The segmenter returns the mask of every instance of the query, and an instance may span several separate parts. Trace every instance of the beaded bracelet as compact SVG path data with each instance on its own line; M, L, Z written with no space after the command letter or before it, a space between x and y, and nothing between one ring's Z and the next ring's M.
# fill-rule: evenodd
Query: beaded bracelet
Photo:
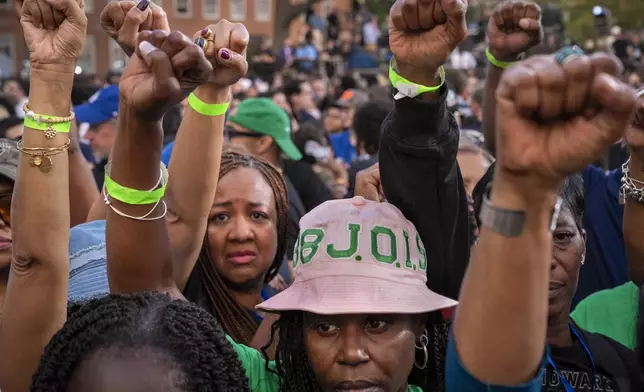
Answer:
M29 108L27 103L25 103L23 109L25 113L24 126L32 129L44 131L45 135L47 139L53 139L57 133L70 133L71 123L75 118L75 114L71 111L70 116L64 117L51 116L39 114L37 114Z

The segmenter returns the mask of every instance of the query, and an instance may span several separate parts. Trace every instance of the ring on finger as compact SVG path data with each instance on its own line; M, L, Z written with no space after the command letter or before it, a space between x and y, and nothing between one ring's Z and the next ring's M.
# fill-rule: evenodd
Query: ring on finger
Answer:
M571 47L569 46L564 47L557 51L555 55L555 60L558 64L563 65L569 62L582 57L585 52L576 45Z
M206 51L208 45L208 41L205 39L201 37L196 37L198 38L195 38L194 42L205 51Z
M213 33L211 29L207 27L203 29L202 29L200 33L203 38L207 40L211 38L212 38Z

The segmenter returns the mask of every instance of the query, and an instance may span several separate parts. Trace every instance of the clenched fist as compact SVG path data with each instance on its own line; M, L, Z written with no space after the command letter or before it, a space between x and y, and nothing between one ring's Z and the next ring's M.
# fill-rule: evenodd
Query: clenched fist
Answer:
M28 49L30 54L31 66L35 69L51 70L59 72L73 72L77 59L81 56L85 40L87 24L87 18L83 9L83 2L80 3L76 0L25 0L22 6L20 19Z
M232 23L222 18L220 21L203 29L194 34L194 38L201 38L209 40L205 48L205 53L207 58L211 63L213 68L213 72L209 79L208 83L214 87L221 88L233 85L248 72L248 64L246 58L247 47L249 42L249 34L245 26L240 23Z
M439 67L445 63L451 53L467 36L467 29L465 15L467 7L467 0L396 0L390 11L389 18L389 37L391 50L395 58L399 73L408 80L427 86L432 86L434 82L434 77Z
M603 151L622 137L633 116L636 101L634 91L618 79L619 67L616 60L603 53L590 56L574 56L560 65L553 56L539 56L531 58L505 71L496 94L498 107L497 126L497 147L498 169L521 181L525 192L532 192L535 188L550 191L556 190L565 177L580 171L599 157Z
M169 107L179 103L195 88L207 81L212 72L212 66L207 60L202 50L186 36L177 31L169 33L159 30L154 32L146 31L139 33L136 55L133 55L128 63L120 80L119 87L121 97L127 107L136 111L139 116L148 120L156 121L161 119Z
M116 1L108 3L101 13L100 18L102 27L106 34L116 41L129 58L134 52L138 32L145 30L161 30L169 32L170 30L166 13L158 6L148 0L141 0L138 5L133 1Z
M518 0L508 0L498 5L489 20L487 31L487 35L490 51L495 58L501 61L510 62L518 60L518 56L529 49L540 43L543 38L543 30L541 22L541 9L536 3L528 1Z

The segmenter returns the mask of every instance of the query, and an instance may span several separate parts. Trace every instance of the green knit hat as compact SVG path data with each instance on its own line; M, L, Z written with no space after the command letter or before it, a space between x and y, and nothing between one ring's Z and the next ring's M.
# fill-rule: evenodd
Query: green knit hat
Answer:
M290 119L286 112L274 103L271 99L265 98L249 98L244 100L238 105L236 113L229 117L229 121L243 127L255 132L272 137L275 142L289 159L296 160L300 160L303 156L291 139L290 128Z

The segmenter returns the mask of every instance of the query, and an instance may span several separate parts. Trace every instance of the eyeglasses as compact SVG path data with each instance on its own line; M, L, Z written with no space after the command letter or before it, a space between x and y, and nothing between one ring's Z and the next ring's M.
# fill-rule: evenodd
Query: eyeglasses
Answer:
M244 132L238 131L235 129L231 127L225 127L224 132L224 136L226 141L228 142L233 138L237 137L241 137L260 138L266 135L264 135L260 133L250 132Z
M12 194L0 194L0 219L6 226L11 226L11 206Z

